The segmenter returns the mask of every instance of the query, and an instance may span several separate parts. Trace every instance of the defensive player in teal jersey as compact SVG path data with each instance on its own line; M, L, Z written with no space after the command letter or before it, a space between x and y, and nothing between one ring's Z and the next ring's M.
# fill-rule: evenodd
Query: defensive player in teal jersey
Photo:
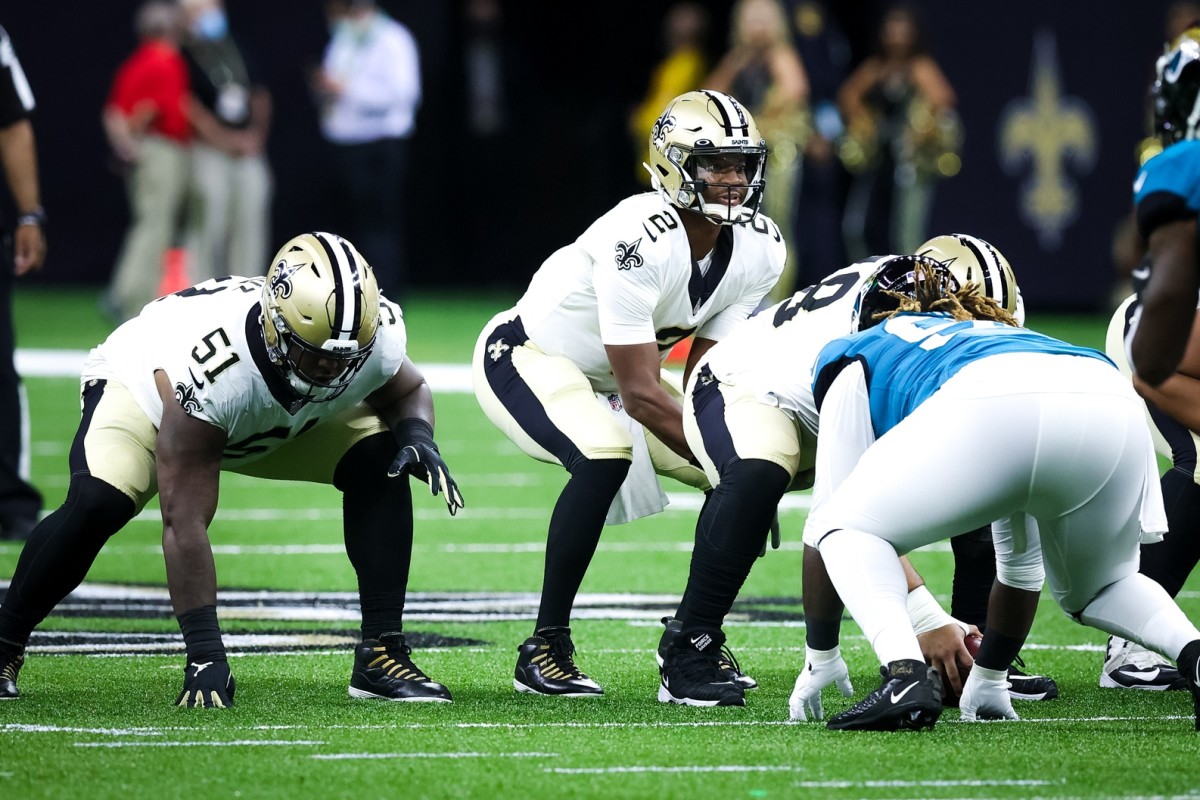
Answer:
M805 544L818 550L832 583L883 665L881 687L827 724L834 729L892 730L933 726L942 709L940 675L925 663L906 610L907 583L896 556L994 520L1008 519L1008 526L994 529L998 583L988 610L987 633L966 683L960 705L964 719L1016 718L1008 693L1007 668L1025 640L1044 579L1059 606L1076 621L1138 642L1179 661L1200 714L1200 633L1160 585L1137 572L1139 539L1165 530L1165 515L1142 405L1125 378L1104 355L1021 328L991 299L961 290L945 265L921 256L901 256L885 262L859 293L856 333L829 343L818 356L812 387L820 418L813 506L804 531ZM989 430L1005 430L1004 437L988 437L986 447L971 446Z

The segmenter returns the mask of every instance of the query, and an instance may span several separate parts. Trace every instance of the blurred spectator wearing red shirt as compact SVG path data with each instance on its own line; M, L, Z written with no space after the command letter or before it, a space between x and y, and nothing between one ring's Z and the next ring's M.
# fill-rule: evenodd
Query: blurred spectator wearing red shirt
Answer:
M177 46L182 29L181 13L174 3L163 0L151 0L139 7L134 24L141 44L118 69L103 114L104 128L117 161L126 168L131 220L109 288L106 308L118 323L138 315L143 305L156 297L164 252L172 246L188 187L190 126L186 111L189 89L187 68Z

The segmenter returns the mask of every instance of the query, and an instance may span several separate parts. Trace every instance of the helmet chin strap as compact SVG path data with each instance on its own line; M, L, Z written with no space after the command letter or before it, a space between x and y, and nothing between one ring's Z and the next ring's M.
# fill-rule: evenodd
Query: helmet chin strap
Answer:
M747 187L747 193L736 206L720 202L710 202L705 199L703 193L711 184L701 181L696 181L697 191L696 200L700 213L707 219L715 224L724 226L746 224L752 219L756 212L747 208L747 202L752 196L754 189Z

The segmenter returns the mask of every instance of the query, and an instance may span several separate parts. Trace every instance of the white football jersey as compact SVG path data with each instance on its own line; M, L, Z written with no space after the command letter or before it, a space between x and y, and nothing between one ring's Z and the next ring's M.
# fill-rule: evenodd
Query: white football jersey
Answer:
M808 434L818 430L818 415L812 391L812 370L820 350L832 340L851 333L853 308L860 288L882 261L894 257L889 255L870 258L833 273L822 280L752 317L706 354L706 361L712 374L723 383L750 386L760 402L783 409L801 424Z
M691 334L720 341L751 314L782 273L787 247L776 224L760 213L750 224L723 227L705 272L692 261L690 245L677 210L653 192L628 197L592 224L574 243L558 250L543 263L516 308L530 341L547 354L566 357L579 367L598 391L615 391L617 387L604 345L628 345L656 342L664 359L672 345Z
M290 413L297 401L285 379L268 360L260 323L263 277L214 279L147 304L139 315L123 324L89 354L81 378L113 380L126 386L149 419L159 427L164 409L155 382L154 371L163 370L175 388L176 397L187 414L221 428L228 435L223 464L246 463L360 401L387 382L399 370L406 353L406 334L399 306L381 298L380 321L372 353L344 393L327 402L303 404Z

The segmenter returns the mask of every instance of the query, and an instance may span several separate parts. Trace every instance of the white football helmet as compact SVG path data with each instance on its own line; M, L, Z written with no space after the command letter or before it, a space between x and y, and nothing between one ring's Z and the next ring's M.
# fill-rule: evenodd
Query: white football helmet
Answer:
M1013 271L1008 261L993 245L979 238L963 234L949 234L932 238L917 248L914 254L930 257L945 264L951 270L960 286L975 283L979 293L993 300L1014 317L1019 325L1023 326L1025 321L1024 306Z
M654 124L649 139L648 163L643 165L650 173L654 186L671 205L700 212L717 225L747 224L755 217L762 202L765 185L765 164L768 150L749 111L729 95L711 90L686 92L672 100ZM725 159L739 156L745 163L747 193L739 205L706 202L703 195L708 186L743 186L743 184L719 184L697 179L696 172L706 159Z
M380 291L371 267L350 242L330 233L316 232L298 236L283 244L267 273L263 289L263 334L270 360L300 397L317 403L331 400L344 392L368 358L373 346L380 316Z

